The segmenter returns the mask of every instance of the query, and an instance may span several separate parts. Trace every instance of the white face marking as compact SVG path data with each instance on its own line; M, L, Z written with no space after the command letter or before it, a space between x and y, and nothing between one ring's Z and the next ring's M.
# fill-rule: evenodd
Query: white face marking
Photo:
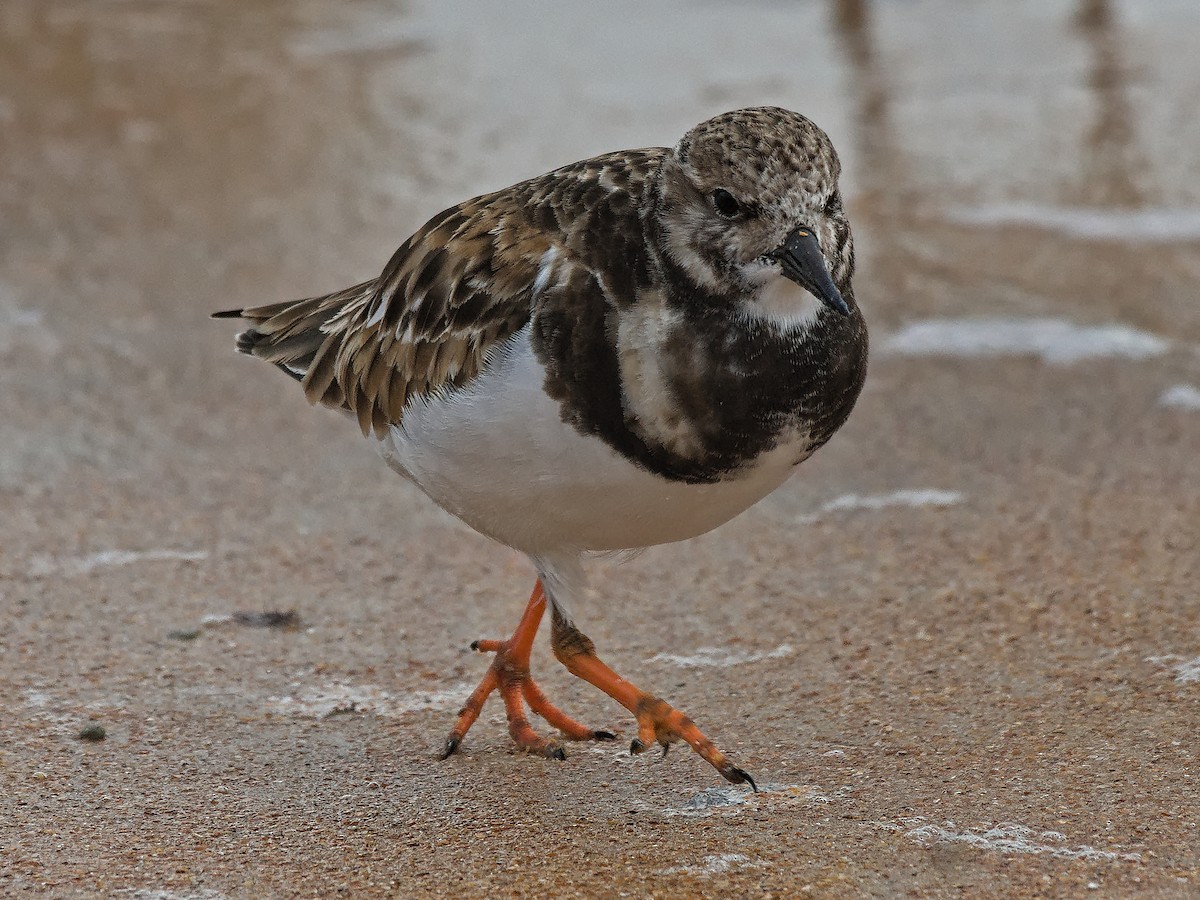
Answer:
M690 246L689 237L703 227L705 211L690 208L683 211L682 218L674 222L663 222L667 251L673 260L685 270L696 284L709 289L718 289L721 283L710 267Z

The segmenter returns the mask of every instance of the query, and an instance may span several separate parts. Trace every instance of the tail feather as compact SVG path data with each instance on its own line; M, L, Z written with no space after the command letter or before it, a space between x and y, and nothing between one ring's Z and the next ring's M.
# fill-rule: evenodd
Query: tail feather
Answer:
M212 318L244 318L253 326L237 334L235 347L238 351L273 364L294 379L304 383L316 359L336 357L336 349L330 345L341 342L343 336L333 322L345 323L369 302L375 291L377 280L371 280L326 296L215 313ZM305 387L310 400L336 406L345 405L341 390L331 391L325 382L317 393ZM323 371L318 381L324 382L326 377Z

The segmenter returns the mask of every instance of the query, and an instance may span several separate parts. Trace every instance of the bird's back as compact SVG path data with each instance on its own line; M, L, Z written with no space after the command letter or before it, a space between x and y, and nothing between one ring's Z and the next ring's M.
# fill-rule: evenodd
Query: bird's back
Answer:
M247 319L253 326L238 336L238 350L274 364L301 382L309 401L347 409L356 416L364 433L372 429L379 435L400 422L410 401L464 385L476 376L489 352L529 322L538 296L549 284L549 273L568 264L582 277L596 277L613 297L631 292L642 254L638 210L647 180L666 150L653 148L612 153L578 162L496 192L462 202L434 216L398 248L378 278L323 296L216 314Z

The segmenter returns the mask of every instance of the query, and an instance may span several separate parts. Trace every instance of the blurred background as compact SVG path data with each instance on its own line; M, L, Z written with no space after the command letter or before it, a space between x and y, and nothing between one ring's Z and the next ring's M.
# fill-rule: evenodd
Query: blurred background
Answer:
M243 418L247 393L284 398L289 387L224 354L227 328L202 320L209 310L323 293L373 275L405 236L433 213L457 201L606 149L673 143L692 123L741 105L776 104L802 111L827 129L841 153L862 268L859 289L877 336L911 319L963 313L1060 315L1195 339L1200 260L1192 251L1200 240L1200 87L1200 10L1192 0L1007 0L997 3L926 0L654 3L475 3L450 10L438 3L179 0L8 0L0 11L0 359L4 380L0 487L18 491L97 471L137 481L171 476L217 432L249 428L238 444L254 446L270 431Z
M255 839L303 853L311 841L343 848L346 867L372 856L371 834L419 869L449 840L464 860L486 846L447 810L466 809L478 824L513 791L572 820L593 808L604 855L607 818L709 782L684 753L659 766L581 753L548 782L541 764L508 758L501 714L490 706L466 756L438 769L428 759L483 662L464 651L470 639L508 634L532 577L521 559L472 535L389 472L340 415L309 408L290 379L233 352L233 323L209 321L208 312L328 292L375 275L409 232L450 203L616 148L671 144L702 118L743 105L779 104L807 114L830 134L844 161L843 185L860 259L855 291L872 330L872 369L848 426L786 488L716 534L621 565L598 563L602 598L582 619L614 665L660 685L765 780L809 785L835 807L803 801L741 825L741 836L789 854L792 866L825 866L809 822L856 859L840 870L885 893L925 848L902 821L1023 822L1071 842L1140 853L1163 896L1198 888L1194 791L1200 565L1200 3L1190 0L781 0L444 3L422 0L2 0L0 21L0 675L21 739L3 744L0 772L25 778L14 795L33 825L7 877L57 884L114 871L139 890L207 865L210 879L259 878L257 897L289 883ZM206 615L296 608L305 627L293 635L195 630ZM220 866L195 847L158 868L120 860L142 847L202 841L186 813L194 800L213 824L202 840L224 853ZM692 825L670 818L623 832L626 847L682 859ZM739 648L739 668L686 674L663 656L703 645ZM603 723L615 712L561 674L546 675L552 695ZM941 856L964 885L1017 875L1000 864ZM307 804L357 820L359 831L290 818ZM110 728L104 747L82 750L74 734L91 717ZM1020 877L1061 877L1049 855ZM416 785L401 803L380 771ZM326 720L311 709L374 713ZM398 818L413 843L394 844ZM733 833L706 832L713 848Z

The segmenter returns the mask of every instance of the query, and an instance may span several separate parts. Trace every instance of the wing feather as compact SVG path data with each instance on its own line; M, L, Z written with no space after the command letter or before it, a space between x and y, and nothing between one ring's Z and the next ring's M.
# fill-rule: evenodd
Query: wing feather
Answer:
M569 277L563 266L591 271L595 277L633 268L631 255L642 242L636 212L644 184L665 151L654 149L599 156L450 208L431 219L399 247L378 278L326 296L241 310L253 326L238 337L238 349L283 367L299 378L310 402L349 409L365 433L383 434L390 425L400 423L404 408L415 397L467 383L479 373L491 349L523 327L531 318L540 291L549 280ZM632 233L626 236L598 233L597 223L624 226ZM538 274L547 258L551 268L539 284Z

